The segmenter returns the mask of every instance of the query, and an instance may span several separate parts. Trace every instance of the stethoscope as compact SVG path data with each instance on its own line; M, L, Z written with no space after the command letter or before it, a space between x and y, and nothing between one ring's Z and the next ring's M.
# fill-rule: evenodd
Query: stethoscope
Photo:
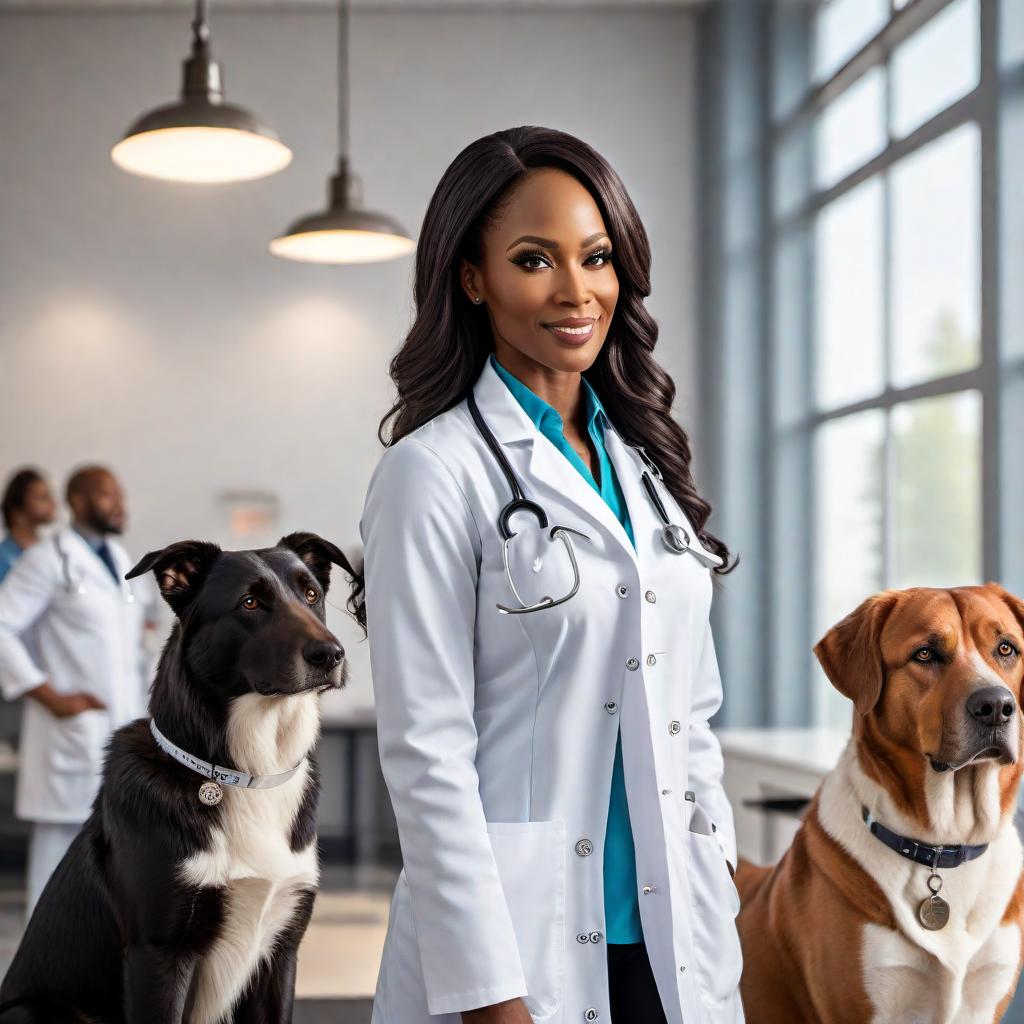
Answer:
M54 534L52 541L62 566L63 587L66 593L77 596L84 595L88 592L84 582L84 574L77 581L72 579L68 554L62 547L59 534ZM135 599L130 584L126 581L118 581L119 589L126 603L133 603Z
M557 599L546 596L535 604L526 605L517 591L510 569L508 556L510 543L515 534L510 525L511 516L519 512L527 512L536 517L540 529L548 529L548 516L539 504L525 497L517 476L478 408L474 395L471 391L468 396L468 406L475 424L501 468L512 492L512 498L499 513L498 526L503 539L503 563L507 580L521 607L513 608L497 602L496 606L502 614L523 614L554 607L571 599L578 591L580 583L579 569L570 533L588 539L588 535L569 527L554 525L549 529L549 540L560 539L568 553L573 573L573 585L566 595ZM668 551L680 555L692 550L690 535L683 526L670 522L666 508L651 478L652 472L659 481L664 481L661 472L641 446L629 445L636 450L647 468L642 472L641 480L662 522L662 540Z

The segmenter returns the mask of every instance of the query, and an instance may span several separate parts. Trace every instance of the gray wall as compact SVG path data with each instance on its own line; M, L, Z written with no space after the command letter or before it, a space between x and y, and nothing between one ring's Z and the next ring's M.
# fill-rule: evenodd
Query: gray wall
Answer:
M180 61L187 54L190 12L181 10L0 13L0 475L23 462L39 463L60 480L80 460L103 459L121 472L134 515L127 543L134 554L190 535L228 542L228 527L217 497L225 489L274 490L282 500L282 529L314 529L344 545L354 545L366 482L380 452L375 429L393 394L385 368L410 322L411 259L376 266L337 268L294 264L268 255L266 242L296 217L321 206L336 147L335 20L331 11L213 10L213 48L224 64L227 98L257 110L296 151L291 167L264 181L212 187L174 185L127 175L109 161L109 149L136 115L177 95ZM655 255L650 308L661 324L659 355L679 384L678 417L693 435L699 484L702 448L695 371L694 16L684 9L573 10L550 7L521 9L356 10L352 20L353 154L369 206L389 211L416 233L433 186L458 149L484 133L522 123L546 124L578 134L603 152L624 177L651 236ZM364 645L339 612L333 622L353 656L352 686L340 706L372 703Z

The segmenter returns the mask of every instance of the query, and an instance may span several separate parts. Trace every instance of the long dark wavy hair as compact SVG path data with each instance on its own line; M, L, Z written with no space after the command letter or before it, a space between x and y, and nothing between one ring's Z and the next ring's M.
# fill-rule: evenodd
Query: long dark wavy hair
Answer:
M446 169L427 207L415 254L415 322L389 367L398 399L379 424L378 437L387 447L467 396L495 345L486 308L472 304L460 284L460 258L479 266L482 254L481 235L497 217L529 170L554 167L570 174L588 190L600 210L613 245L611 257L619 281L619 297L604 345L586 376L606 408L615 427L629 443L642 445L660 468L665 483L697 531L701 543L724 561L712 571L722 576L739 565L739 555L730 566L727 545L703 529L712 508L697 492L691 475L691 450L688 436L670 414L676 391L674 381L653 357L659 329L643 302L650 293L651 252L646 231L621 179L602 156L581 140L558 130L525 125L489 134L468 145Z

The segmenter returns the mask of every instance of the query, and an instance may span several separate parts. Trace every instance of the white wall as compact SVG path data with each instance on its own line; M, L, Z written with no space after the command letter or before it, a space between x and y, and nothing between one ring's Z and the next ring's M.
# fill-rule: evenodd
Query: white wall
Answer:
M25 462L42 465L62 484L68 470L84 459L113 465L128 489L132 522L126 542L134 555L189 536L228 541L218 495L226 489L275 490L282 500L282 531L311 528L345 546L356 544L365 485L380 452L375 430L393 395L386 366L411 321L411 258L377 266L336 268L294 264L268 255L266 242L297 216L321 207L336 155L335 20L331 11L220 11L213 5L213 49L224 65L227 98L258 111L296 152L292 166L267 180L220 187L177 186L127 175L109 161L109 148L140 112L177 96L180 62L188 53L190 12L179 11L10 12L0 15L0 475ZM660 356L680 386L677 415L695 439L700 474L695 375L694 19L684 9L529 10L356 10L352 20L353 154L369 206L390 212L415 233L438 176L464 144L485 133L518 124L545 124L580 135L607 156L627 183L651 236L655 255L650 308L661 324ZM340 613L332 620L352 656L353 680L343 706L372 703L364 645Z

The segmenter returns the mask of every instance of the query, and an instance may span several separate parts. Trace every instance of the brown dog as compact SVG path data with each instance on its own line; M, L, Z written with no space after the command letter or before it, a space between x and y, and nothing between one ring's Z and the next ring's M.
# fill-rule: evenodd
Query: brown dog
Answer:
M1024 852L1013 819L1024 754L1021 708L1024 661L1024 603L995 582L983 586L889 590L873 596L826 633L813 649L829 680L855 704L853 736L838 765L823 781L789 850L773 869L741 863L735 879L743 901L738 923L745 957L741 988L748 1024L976 1024L1002 1020L1020 972L1024 923ZM943 851L935 880L929 864L938 845L970 847Z

